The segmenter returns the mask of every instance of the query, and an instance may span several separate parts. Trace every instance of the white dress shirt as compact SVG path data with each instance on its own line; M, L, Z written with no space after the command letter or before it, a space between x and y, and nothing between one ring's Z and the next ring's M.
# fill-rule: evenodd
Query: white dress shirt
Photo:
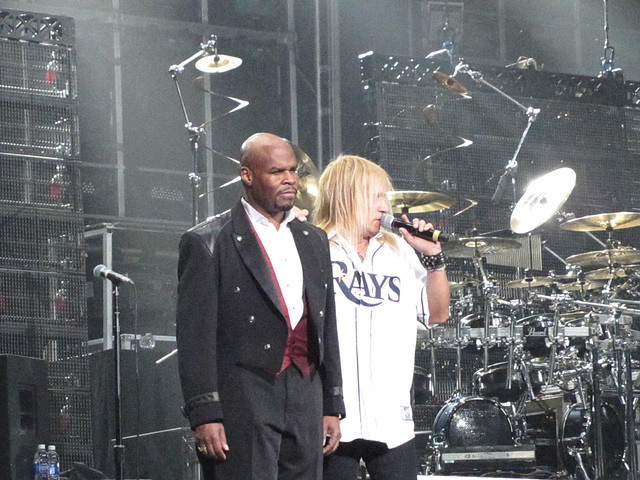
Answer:
M292 329L296 327L302 316L304 308L303 295L303 273L300 259L289 224L295 217L291 211L287 212L284 220L278 229L265 217L254 208L243 198L242 203L253 226L268 256L274 271L287 308Z

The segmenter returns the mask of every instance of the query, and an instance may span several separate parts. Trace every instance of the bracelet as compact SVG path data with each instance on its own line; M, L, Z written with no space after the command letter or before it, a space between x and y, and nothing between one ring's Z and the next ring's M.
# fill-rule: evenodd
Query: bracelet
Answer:
M447 261L445 256L443 252L433 255L428 255L421 253L418 255L421 263L426 269L429 272L440 271L445 269L447 265Z

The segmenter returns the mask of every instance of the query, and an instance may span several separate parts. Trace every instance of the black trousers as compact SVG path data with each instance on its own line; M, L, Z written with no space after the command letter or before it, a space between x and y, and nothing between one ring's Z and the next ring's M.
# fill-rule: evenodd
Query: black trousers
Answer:
M324 480L357 480L361 459L364 461L371 480L416 480L418 474L417 459L415 444L413 439L406 443L393 448L389 449L385 443L361 439L357 439L350 442L341 442L336 452L324 458L324 469L323 476Z
M297 367L291 366L274 378L260 375L240 367L235 367L224 375L220 385L220 396L223 408L225 431L229 447L226 460L218 462L198 454L205 480L318 480L322 477L323 411L323 401L321 379L317 373L311 378L303 378Z

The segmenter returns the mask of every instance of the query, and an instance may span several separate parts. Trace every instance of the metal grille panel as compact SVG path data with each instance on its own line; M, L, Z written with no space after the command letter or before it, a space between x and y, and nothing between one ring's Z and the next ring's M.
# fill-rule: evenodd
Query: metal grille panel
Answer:
M79 147L77 121L74 109L64 106L14 100L2 100L0 104L0 147L4 152L58 158L79 158Z

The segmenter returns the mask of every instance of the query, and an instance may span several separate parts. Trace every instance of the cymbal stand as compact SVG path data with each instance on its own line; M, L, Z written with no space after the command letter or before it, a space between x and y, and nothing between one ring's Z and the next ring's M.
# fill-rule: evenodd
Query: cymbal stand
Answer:
M616 367L616 373L619 378L617 387L621 401L625 407L626 466L629 473L628 480L638 480L638 467L637 450L635 436L635 418L634 403L635 401L633 389L632 364L631 352L639 345L634 340L630 331L622 328L622 320L619 316L615 323L614 348ZM620 380L624 383L624 390L621 389ZM620 375L623 369L625 375ZM633 302L637 304L640 302Z
M200 50L179 64L173 65L169 68L169 73L174 81L185 121L185 127L188 134L192 152L192 166L193 170L189 175L192 191L192 208L191 217L192 225L196 225L200 221L199 202L199 192L202 180L199 170L199 151L200 147L199 142L201 137L205 130L199 126L195 125L190 121L178 79L180 74L183 73L185 66L206 54L217 55L217 35L211 35L208 42L200 44Z
M462 347L468 343L468 338L465 338L462 334L462 330L461 323L457 321L456 330L456 338L455 342L456 348L456 392L462 392ZM434 365L436 363L431 363Z
M549 368L547 382L547 386L552 381L554 373L557 354L557 349L559 342L563 341L563 339L558 338L560 317L559 308L555 307L554 313L553 326L552 326L550 351Z
M468 74L473 80L490 88L504 97L519 107L525 112L528 118L527 124L522 134L513 156L506 165L497 185L496 190L491 200L493 204L499 201L503 191L509 182L511 184L512 196L512 208L517 204L517 195L515 181L515 176L518 166L517 157L526 138L529 130L533 122L537 119L540 109L531 107L526 107L512 97L502 91L483 78L483 74L478 71L471 70L468 65L461 61L455 68L454 76L459 72Z
M602 427L602 402L600 382L600 353L598 333L598 328L592 328L591 324L589 325L592 363L592 399L591 412L593 420L594 456L595 480L601 480L605 473Z
M489 280L483 265L483 259L476 244L474 256L474 262L482 280L482 294L484 298L484 328L482 341L483 351L483 370L487 372L489 363L489 348L494 343L491 334L490 328L492 320L495 293L493 291L495 287L493 282Z

